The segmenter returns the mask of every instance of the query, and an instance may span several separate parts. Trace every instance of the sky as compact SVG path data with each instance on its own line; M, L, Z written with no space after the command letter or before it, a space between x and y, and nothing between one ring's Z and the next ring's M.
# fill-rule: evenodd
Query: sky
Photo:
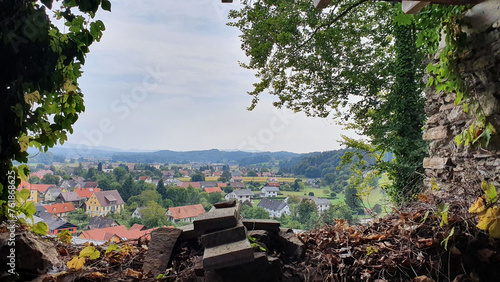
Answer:
M238 62L247 60L240 46L239 29L226 25L229 10L240 7L239 1L229 4L214 0L165 1L155 0L136 1L122 0L112 2L112 12L98 11L98 17L105 23L106 29L100 42L94 43L83 67L84 73L78 83L84 95L86 109L74 126L74 132L66 142L83 147L92 146L106 146L129 150L167 150L182 151L212 149L258 151L287 151L301 153L339 149L340 134L355 136L349 132L343 131L331 119L313 118L284 109L277 109L272 106L273 98L265 93L254 111L246 111L253 98L246 93L252 90L252 83L257 81L252 71L241 68Z

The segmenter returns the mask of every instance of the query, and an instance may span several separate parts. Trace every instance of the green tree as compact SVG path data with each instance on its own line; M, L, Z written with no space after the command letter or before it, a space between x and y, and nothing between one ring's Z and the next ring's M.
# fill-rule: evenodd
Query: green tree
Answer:
M81 177L85 176L86 172L84 168L83 169L83 164L80 162L76 168L74 168L72 174L78 176L83 176Z
M298 206L298 211L299 221L301 224L305 224L309 221L310 223L310 219L316 216L317 218L317 205L312 201L304 197Z
M122 198L126 203L131 196L135 196L134 193L135 192L134 183L132 177L129 175L125 180L118 190Z
M124 168L119 166L113 169L113 173L115 176L117 181L119 182L123 181L128 174L127 170Z
M41 180L41 183L44 184L51 184L55 185L59 184L60 180L59 176L54 175L50 174L45 174Z
M166 188L162 179L160 179L157 184L156 191L161 195L162 199L165 199L167 196L167 188Z
M167 190L167 199L171 200L173 202L174 206L182 206L186 203L188 195L187 196L187 191L185 188L179 187L169 187Z
M248 178L249 177L257 177L257 173L255 171L251 170L247 173Z
M149 201L151 202L148 202L147 207L141 210L140 212L142 219L142 223L148 228L160 227L166 225L171 225L167 219L166 218L166 209L162 208L159 204L153 201Z
M191 182L196 182L205 181L205 177L203 173L199 172L196 172L191 178Z
M98 164L97 170L100 172L102 172L102 164L100 161Z
M40 183L40 178L36 176L30 176L28 180L29 183L32 184L36 184Z
M356 214L363 214L363 210L362 203L361 199L359 198L357 189L351 185L350 185L346 187L344 192L345 196L345 197L344 201L347 206L349 206L352 211Z
M243 205L241 212L241 214L243 218L254 219L269 219L269 214L266 210L261 207L250 207L247 205Z

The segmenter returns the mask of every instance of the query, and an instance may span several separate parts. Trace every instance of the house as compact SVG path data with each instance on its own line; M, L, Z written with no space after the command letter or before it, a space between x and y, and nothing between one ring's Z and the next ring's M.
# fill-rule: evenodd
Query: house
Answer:
M58 217L46 212L42 212L42 213L33 216L33 223L35 224L39 222L45 222L48 226L48 230L47 234L52 235L56 235L62 231L63 230L67 230L71 233L76 233L77 227L76 225L70 223L65 221Z
M285 201L275 200L265 198L261 200L257 206L263 208L268 212L270 217L280 217L284 214L290 214L289 206L288 205Z
M49 174L53 175L54 173L53 171L49 170L45 170L41 169L36 172L31 173L30 176L31 177L35 176L39 178L39 179L43 179L44 175Z
M234 198L238 200L243 203L248 201L249 202L252 200L253 194L250 189L235 189L230 193L225 196L225 199L228 200Z
M200 182L200 186L201 188L210 187L216 187L218 186L217 181L200 181L199 184Z
M246 188L244 183L242 182L230 182L230 186L235 189L244 189Z
M115 213L113 212L120 213L123 209L125 204L123 200L117 190L111 190L109 191L104 191L94 192L90 198L86 202L86 213L93 217L94 216L106 215L110 212Z
M82 188L95 188L93 189L97 188L98 184L98 182L93 182L87 181L89 182L85 182Z
M212 175L215 177L220 177L222 175L220 171L215 171L215 173L214 171Z
M57 195L56 202L59 203L74 203L72 204L76 207L79 207L82 203L82 197L81 199L77 192L61 192L58 197Z
M235 171L231 172L231 174L232 177L238 176L241 176L241 172L239 171Z
M118 226L108 227L104 228L88 230L84 231L80 234L80 238L85 239L101 241L111 241L118 242L122 240L132 240L144 237L149 239L150 235L149 235L154 229L144 229L142 225L136 225L132 226L128 231L125 225L120 225Z
M319 198L315 196L309 196L305 197L300 197L301 201L303 200L301 199L308 199L312 201L317 205L318 213L321 214L326 210L328 209L331 204L331 203L328 199L320 198Z
M274 187L278 187L279 189L280 185L279 182L269 182L269 180L266 184L266 186Z
M276 197L278 196L279 188L277 187L268 186L264 186L261 190L261 195L266 198L269 197Z
M26 189L30 191L30 195L27 201L30 201L36 203L38 202L38 195L39 193L37 189L31 186L34 184L31 184L23 180L21 180L21 182L18 188L19 191L23 189Z
M152 181L151 177L147 176L139 176L139 181L142 180L146 183L152 183Z
M232 182L241 182L243 181L243 177L241 176L232 176L231 181Z
M92 218L85 228L87 230L104 228L108 227L112 227L120 225L116 220L102 216L97 216Z
M175 184L179 187L188 188L190 185L195 188L201 188L200 182L178 182Z
M98 192L102 190L99 188L75 188L73 192L76 192L80 197L82 199L85 201L89 199L94 192Z
M220 187L207 187L202 189L204 190L202 191L209 193L209 194L211 193L215 193L219 192L222 193L222 191Z
M201 204L196 204L198 205L194 205L175 207L170 207L167 212L166 215L168 220L175 222L192 222L200 215L204 214L205 210Z
M140 218L142 219L142 217L140 213L142 209L143 211L143 209L147 207L139 207L135 209L131 216L131 217Z
M68 203L60 203L49 205L45 205L43 206L46 210L49 213L55 215L59 217L64 217L70 212L75 210L74 204L70 202Z
M60 188L53 187L48 189L47 190L45 194L44 200L48 202L52 202L57 200L55 199L62 193L62 189Z

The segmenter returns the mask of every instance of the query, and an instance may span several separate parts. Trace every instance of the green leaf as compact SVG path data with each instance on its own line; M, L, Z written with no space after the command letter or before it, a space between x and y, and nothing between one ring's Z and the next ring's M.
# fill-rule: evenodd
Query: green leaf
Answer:
M102 0L101 6L103 10L111 11L111 2L108 0Z
M48 225L44 222L38 222L37 224L33 225L32 229L36 234L43 235L47 235L49 229Z
M88 246L86 247L80 251L79 257L90 257L95 251L95 247L93 246Z
M412 23L413 17L412 15L407 14L403 13L399 13L399 14L395 16L394 21L396 24L401 25L409 25Z
M20 178L25 181L28 181L28 176L30 173L29 167L27 165L23 164L18 166L18 174L19 178Z
M21 189L23 190L19 191L19 198L24 201L28 199L30 196L30 191L27 189Z
M449 239L453 236L454 232L454 227L453 227L448 235L441 243L441 244L445 249L446 250L447 250L448 244Z
M487 181L483 180L482 179L481 187L487 197L488 201L492 203L496 202L497 194L497 192L495 187L493 184L489 184Z
M28 217L32 217L36 212L36 208L34 203L30 201L29 201L25 203L24 210L24 214Z
M120 249L116 244L112 244L110 245L109 245L105 252L106 253L108 253L115 250L119 250Z

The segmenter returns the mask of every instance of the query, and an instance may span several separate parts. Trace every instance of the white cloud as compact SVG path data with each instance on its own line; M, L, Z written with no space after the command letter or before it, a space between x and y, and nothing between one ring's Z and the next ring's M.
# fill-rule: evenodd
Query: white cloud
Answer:
M75 132L68 140L72 143L89 142L94 145L112 146L125 149L159 149L182 150L205 149L249 149L302 152L331 150L339 147L335 140L340 138L340 128L319 119L309 118L284 109L279 115L273 110L271 97L262 97L261 102L253 112L246 111L252 99L245 93L250 90L255 79L252 72L239 67L238 61L245 61L236 29L225 25L229 8L236 8L238 4L222 4L216 0L178 1L119 1L113 2L112 12L100 15L106 26L102 40L91 47L80 84L85 94L86 111L75 125Z

